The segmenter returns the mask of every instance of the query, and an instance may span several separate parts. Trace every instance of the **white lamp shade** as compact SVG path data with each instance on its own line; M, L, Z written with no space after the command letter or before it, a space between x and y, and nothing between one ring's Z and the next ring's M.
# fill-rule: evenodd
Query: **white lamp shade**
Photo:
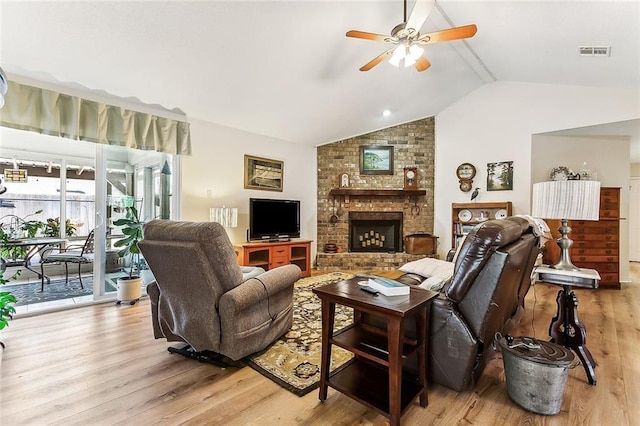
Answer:
M237 223L238 209L236 208L226 207L218 207L210 208L210 221L219 223L226 228L230 228L237 227Z
M545 219L591 220L599 220L600 190L600 181L567 180L565 181L550 181L533 184L532 216Z

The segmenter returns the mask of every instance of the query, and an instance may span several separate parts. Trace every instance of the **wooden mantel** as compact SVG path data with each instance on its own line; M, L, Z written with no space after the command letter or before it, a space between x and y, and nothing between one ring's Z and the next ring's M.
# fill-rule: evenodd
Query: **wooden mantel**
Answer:
M422 196L426 195L426 190L416 190L394 189L363 189L341 188L335 188L330 190L329 195L332 196L380 196L384 197L389 196Z

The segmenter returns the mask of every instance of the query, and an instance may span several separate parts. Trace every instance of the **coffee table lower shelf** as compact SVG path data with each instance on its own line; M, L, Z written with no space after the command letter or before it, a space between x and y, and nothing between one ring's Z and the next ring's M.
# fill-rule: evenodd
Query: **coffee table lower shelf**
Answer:
M387 368L362 359L354 358L330 376L328 382L329 386L388 417L389 417L389 377ZM419 395L422 389L418 381L403 377L401 393L401 413Z

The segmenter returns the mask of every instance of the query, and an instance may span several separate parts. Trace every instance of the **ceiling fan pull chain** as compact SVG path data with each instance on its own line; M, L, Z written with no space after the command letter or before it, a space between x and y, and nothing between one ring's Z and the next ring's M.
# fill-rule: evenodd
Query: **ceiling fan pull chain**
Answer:
M404 0L404 8L403 23L406 23L407 21L407 0Z

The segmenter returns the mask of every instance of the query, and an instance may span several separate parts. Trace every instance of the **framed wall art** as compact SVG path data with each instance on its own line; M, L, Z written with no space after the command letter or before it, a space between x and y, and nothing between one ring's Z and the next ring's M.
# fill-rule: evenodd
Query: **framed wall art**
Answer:
M487 191L513 190L513 161L508 161L506 162L487 163Z
M244 156L245 170L244 189L253 189L283 192L283 171L284 165L283 161L274 160L270 159L246 155Z
M394 175L393 160L393 146L375 145L371 146L360 146L360 173L362 174L377 175Z

